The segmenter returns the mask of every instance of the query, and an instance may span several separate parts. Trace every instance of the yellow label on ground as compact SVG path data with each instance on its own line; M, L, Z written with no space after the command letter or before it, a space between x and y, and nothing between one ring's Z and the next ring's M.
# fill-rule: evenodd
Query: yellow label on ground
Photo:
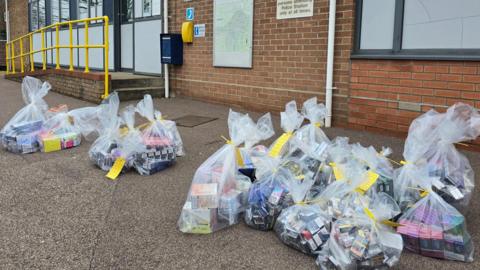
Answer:
M114 180L118 177L122 170L126 162L126 161L124 158L120 157L121 158L117 158L112 167L106 176L108 178L112 180Z
M332 167L334 175L337 181L343 180L344 178L344 176L341 170L337 167L336 163L332 162L329 165Z
M61 141L59 137L54 137L50 138L47 138L43 139L44 151L45 152L50 152L57 151L61 150Z
M272 157L277 157L281 154L281 150L282 150L284 146L292 136L294 134L290 133L283 133L276 141L271 150L270 151L269 155Z
M370 170L368 171L367 172L367 179L363 182L357 187L356 191L362 194L365 194L370 188L373 184L375 184L379 177L379 174L376 173Z

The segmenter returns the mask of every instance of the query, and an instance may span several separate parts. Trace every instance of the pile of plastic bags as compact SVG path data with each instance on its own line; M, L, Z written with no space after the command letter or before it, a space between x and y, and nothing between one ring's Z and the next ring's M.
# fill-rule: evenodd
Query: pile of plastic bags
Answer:
M330 140L321 129L326 112L324 106L314 98L305 101L301 112L294 101L288 103L281 115L281 126L284 133L276 139L270 147L253 145L272 136L271 122L256 132L251 117L230 111L228 122L231 140L203 163L196 172L178 222L179 229L185 233L211 233L239 222L242 216L247 226L264 231L273 230L283 244L314 257L320 269L381 269L393 267L399 262L404 247L409 251L430 257L468 262L473 261L473 244L463 214L467 209L474 187L474 173L466 157L456 150L455 143L477 138L480 133L480 116L474 108L460 103L451 107L444 113L429 111L413 121L405 144L404 161L396 162L390 159L391 149L385 147L378 151L373 147L349 143L348 138L340 137ZM267 122L262 116L257 123Z
M175 122L163 119L161 112L155 110L151 96L147 95L135 106L129 105L119 113L120 100L117 93L113 93L104 99L100 105L92 107L86 107L70 110L65 104L50 108L43 98L47 95L52 86L48 83L26 76L22 83L22 92L24 101L27 105L16 113L0 131L0 143L7 151L24 154L38 152L50 152L67 149L80 145L82 138L94 140L88 153L91 161L101 169L108 172L107 177L115 180L120 173L134 168L140 175L151 175L172 166L175 162L177 157L185 155L182 140L176 126ZM148 122L135 127L135 118L137 113Z

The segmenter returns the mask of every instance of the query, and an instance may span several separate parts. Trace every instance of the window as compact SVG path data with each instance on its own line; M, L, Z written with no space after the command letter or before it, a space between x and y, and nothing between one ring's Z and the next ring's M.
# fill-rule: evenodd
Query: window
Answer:
M70 18L70 5L69 0L50 0L51 16L51 23L53 24L59 22L68 21Z
M122 22L128 22L132 21L133 17L133 0L122 0L122 5L121 9L122 15Z
M90 17L98 17L103 16L103 0L90 0Z
M480 1L474 0L358 0L357 5L355 42L352 58L414 59L476 60L480 59L480 36L477 29L480 29Z
M60 21L60 2L55 0L52 0L50 5L51 7L51 22L52 24L57 23Z
M403 38L403 48L410 49L427 49L432 48L441 49L445 48L462 49L480 48L480 35L478 35L478 30L480 26L480 1L476 0L458 0L454 1L448 0L406 0L404 9Z
M143 18L162 15L161 14L161 0L135 0L135 18Z
M30 0L29 3L30 23L29 21L30 30L33 31L37 30L42 27L46 26L46 21L45 4L45 0Z
M89 5L88 0L78 0L77 6L78 18L78 19L82 19L87 18L89 17L88 12L89 14Z
M70 5L69 0L60 0L60 20L63 21L61 22L70 20Z

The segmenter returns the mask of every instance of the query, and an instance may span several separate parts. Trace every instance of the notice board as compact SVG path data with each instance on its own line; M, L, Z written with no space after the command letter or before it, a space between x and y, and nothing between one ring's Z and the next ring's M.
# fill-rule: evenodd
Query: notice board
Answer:
M251 68L252 64L253 25L253 17L254 9L253 0L214 0L213 35L213 65L217 67L228 67Z

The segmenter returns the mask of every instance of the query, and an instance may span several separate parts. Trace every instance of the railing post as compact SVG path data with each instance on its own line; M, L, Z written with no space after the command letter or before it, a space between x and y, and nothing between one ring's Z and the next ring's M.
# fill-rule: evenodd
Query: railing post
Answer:
M60 69L60 57L59 40L59 26L57 23L56 28L56 69Z
M12 70L12 74L15 74L16 73L15 64L15 49L14 42L12 42L11 45L11 56Z
M41 43L42 59L43 68L41 69L46 70L46 58L45 41L45 34L44 30L41 30Z
M70 56L70 65L69 70L72 71L74 70L73 65L73 35L72 24L70 21L69 26L69 38Z
M21 69L21 73L24 73L25 72L24 67L24 63L23 46L23 38L20 38L20 59Z
M108 16L104 16L104 59L105 81L104 83L105 89L103 98L106 98L109 94L109 20Z
M30 62L30 69L33 73L34 69L34 55L33 50L34 52L33 45L33 34L32 32L29 36L29 40L30 46L29 50Z
M9 44L7 43L5 44L6 60L6 73L8 76L10 69L10 68L9 61L10 63L9 56Z
M89 72L89 50L88 46L89 42L89 21L85 21L85 68L84 72L87 73Z

